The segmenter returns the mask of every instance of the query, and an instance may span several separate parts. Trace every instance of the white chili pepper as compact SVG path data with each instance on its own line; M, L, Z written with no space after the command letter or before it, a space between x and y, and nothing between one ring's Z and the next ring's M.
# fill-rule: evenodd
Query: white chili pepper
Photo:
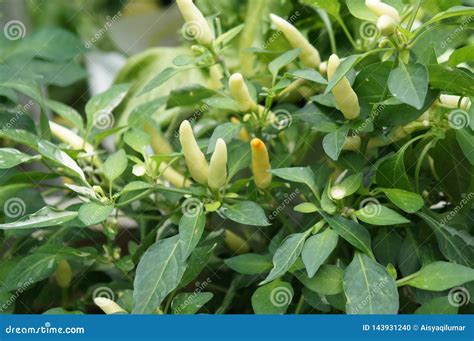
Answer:
M219 189L226 184L227 176L227 149L225 141L223 139L219 138L216 143L214 151L211 157L209 168L208 177L208 184L210 188L215 189Z
M465 97L461 99L461 96L451 95L447 95L443 94L439 96L439 101L441 105L442 106L448 108L459 108L463 110L469 110L471 105L471 100L467 97Z
M93 301L103 312L109 315L110 314L123 313L127 313L126 311L115 302L114 301L104 297L95 297Z
M333 87L332 92L335 98L336 103L346 119L352 120L358 118L360 113L360 108L357 95L352 88L347 78L344 77ZM328 68L327 72L329 81L331 80L336 72L337 69L340 64L340 61L337 55L333 54L330 57L328 61Z
M204 185L208 184L207 183L208 177L208 164L206 160L204 155L200 149L196 141L189 121L186 120L182 122L179 130L180 132L180 141L188 169L192 177L198 182Z
M393 7L380 1L381 0L366 0L365 3L368 8L372 12L377 16L380 17L384 15L388 15L396 21L396 23L400 23L401 20L398 11Z
M243 76L239 73L234 73L229 79L229 88L232 96L237 103L239 108L242 112L255 111L257 110L257 105L251 96L248 88L244 80Z
M390 36L394 33L397 26L397 22L390 16L386 15L383 15L379 17L379 18L376 25L378 29L383 36Z
M214 34L207 21L199 9L195 5L192 0L175 0L181 13L188 26L187 28L198 42L203 45L209 45L213 42L215 38Z
M280 30L281 30L292 47L301 49L300 58L301 62L308 67L313 68L317 68L321 61L319 53L317 49L311 44L309 42L299 30L290 23L284 19L274 14L270 14L270 17L275 26Z

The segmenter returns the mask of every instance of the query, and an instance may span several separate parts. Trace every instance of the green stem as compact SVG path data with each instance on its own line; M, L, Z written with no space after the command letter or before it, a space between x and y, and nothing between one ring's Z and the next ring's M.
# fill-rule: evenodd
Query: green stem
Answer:
M352 36L346 26L342 19L338 16L337 18L336 16L336 20L340 25L354 49L359 50L359 48L357 44L354 40Z
M417 162L415 170L415 180L417 193L420 193L419 186L419 175L421 168L421 167L426 156L429 151L434 143L436 142L436 140L432 140L425 146Z
M297 306L295 310L295 314L300 314L301 311L304 305L304 298L303 294L302 294L299 299Z
M422 2L422 0L418 0L416 4L412 13L412 15L406 29L409 31L411 31L413 25Z
M397 280L396 283L397 287L400 287L405 285L411 280L417 276L418 276L419 272L419 271L410 275L400 279L401 280Z

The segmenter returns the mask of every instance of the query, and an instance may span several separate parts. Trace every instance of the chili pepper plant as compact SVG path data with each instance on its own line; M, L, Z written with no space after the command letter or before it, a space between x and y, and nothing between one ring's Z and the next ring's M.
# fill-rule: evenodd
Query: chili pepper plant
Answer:
M474 109L471 103L474 96L472 2L456 0L315 0L207 1L177 0L176 7L185 22L178 32L180 47L154 47L129 58L108 90L90 96L67 90L86 76L83 67L87 48L81 39L61 28L35 29L16 38L12 21L7 23L0 47L0 170L0 253L0 310L7 313L240 314L435 314L472 313L474 293L474 180Z

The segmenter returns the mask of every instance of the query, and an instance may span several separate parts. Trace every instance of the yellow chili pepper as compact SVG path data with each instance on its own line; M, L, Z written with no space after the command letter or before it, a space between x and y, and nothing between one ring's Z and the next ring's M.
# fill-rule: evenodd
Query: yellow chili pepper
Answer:
M242 112L255 111L257 110L257 105L251 96L248 88L244 80L243 76L239 73L234 73L229 79L229 88L232 96L237 103L239 108Z
M200 149L196 141L189 121L186 120L182 122L179 130L181 135L179 136L186 163L189 171L194 180L204 185L207 185L208 177L208 164L206 160L204 155Z
M72 278L72 272L71 268L69 264L66 260L62 260L59 264L55 272L55 278L58 285L62 288L68 288L70 285Z
M332 92L335 98L337 104L340 110L343 114L345 118L351 120L355 119L359 116L360 112L360 108L357 96L346 77L344 77L333 87ZM331 80L340 64L340 61L337 55L334 54L330 56L328 63L328 70L327 68L328 79Z
M210 188L215 189L219 189L226 184L227 176L227 149L225 141L223 139L219 138L216 143L216 145L210 161L209 171L208 178L208 184Z
M202 45L209 45L213 42L215 38L214 34L207 21L199 9L195 5L192 0L177 0L176 2L181 13L188 26L189 24L189 31L193 34L195 39Z
M375 14L376 16L380 17L384 15L387 15L393 18L396 22L396 23L400 23L400 16L397 10L393 7L380 1L381 0L366 0L365 3L369 10Z
M270 171L271 170L271 166L267 149L263 141L257 138L251 139L252 163L252 170L254 178L255 183L258 188L263 189L267 188L271 183L272 179L272 175Z
M284 19L274 14L269 14L272 21L277 28L282 31L289 43L295 48L301 48L300 58L301 62L308 67L313 68L317 68L321 61L319 53L317 49L311 44L309 42L299 30L290 23Z

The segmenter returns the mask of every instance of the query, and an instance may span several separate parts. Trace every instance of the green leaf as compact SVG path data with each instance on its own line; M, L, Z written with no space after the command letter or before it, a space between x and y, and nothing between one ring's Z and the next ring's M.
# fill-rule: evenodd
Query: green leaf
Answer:
M278 177L288 181L304 184L310 188L313 193L317 193L318 191L314 178L314 174L310 167L292 167L290 168L285 168L275 169L271 170L271 173Z
M363 207L359 210L354 213L360 220L369 224L381 226L393 225L409 223L411 222L396 212L382 205L373 203L369 203Z
M83 204L80 208L78 213L79 215L79 219L87 226L91 226L99 223L107 219L113 211L114 207L113 205L102 205L95 202L88 202L90 203Z
M268 68L272 75L274 80L275 80L278 75L278 74L281 69L295 60L299 57L301 50L299 49L295 49L288 51L276 58L271 62L269 63Z
M249 275L257 275L266 272L270 271L272 267L272 263L270 258L264 255L248 253L223 260L228 267L237 272L242 274Z
M404 161L405 149L401 149L395 154L387 157L383 159L377 167L376 174L376 182L380 187L397 188L402 189L407 191L411 191L411 185L409 180L407 174Z
M388 86L392 95L402 102L419 109L423 107L428 89L428 72L426 67L421 64L410 64L406 65L401 62L398 67L391 72L389 77Z
M239 112L239 108L236 102L232 98L215 96L216 97L207 98L203 100L204 103L209 106L214 108L233 111L234 112Z
M12 148L0 148L0 169L7 169L12 168L20 164L37 160L41 157L38 156L33 156L23 153L16 149Z
M270 282L284 275L292 266L300 255L302 251L305 241L311 229L306 232L293 234L288 236L277 249L273 257L273 263L274 267L264 281L259 284L265 284Z
M337 161L344 145L348 132L347 127L342 127L337 130L324 136L323 141L323 147L325 152L332 160Z
M428 65L429 79L429 83L433 88L456 93L463 94L470 96L474 96L474 77L471 72L464 69L456 68L449 67L445 65L433 64L435 65Z
M251 158L250 145L247 143L234 143L228 146L228 179L232 179L235 174L241 170L248 167L251 163Z
M128 183L123 189L122 188L121 194L124 194L130 192L142 190L142 191L145 190L149 189L153 187L151 184L141 181L136 181Z
M290 283L284 282L278 280L260 287L253 293L251 301L252 301L252 306L255 314L284 314L287 310L294 296L294 292Z
M463 266L458 264L440 261L438 261L427 265L417 272L412 279L403 282L406 284L420 289L432 291L443 291L463 284L474 280L474 269Z
M326 265L321 266L317 272L314 277L310 278L303 272L295 274L299 281L307 288L314 292L324 295L335 295L341 293L343 289L343 277L344 271L340 268L334 265Z
M362 20L367 21L371 21L375 22L377 20L377 16L369 10L365 4L365 0L347 0L346 3L351 14L355 17ZM400 12L403 8L404 5L402 0L386 0L382 1L396 8Z
M449 221L433 218L429 215L423 212L420 212L416 214L421 217L431 228L435 233L439 248L444 257L445 257L451 261L468 267L474 267L474 237L465 231L455 229L447 225Z
M145 149L146 151L147 146L149 146L151 139L150 135L141 130L140 130L133 128L132 129L126 132L123 138L125 143L138 153L145 154Z
M179 284L179 288L182 288L190 284L202 271L207 265L217 245L217 243L213 244L210 244L199 247L196 248L187 261L187 266L185 271Z
M191 106L200 103L204 99L209 98L217 93L213 90L209 89L197 84L192 84L171 91L168 97L167 104L166 103L167 109L176 107Z
M360 55L352 55L343 60L337 69L331 80L329 82L324 94L328 94L334 87L334 86L338 84L341 79L345 77L348 72L353 68L363 59L364 55L358 54Z
M309 202L306 202L304 203L299 204L293 208L295 212L306 213L313 213L318 211L318 207L314 204Z
M458 307L450 303L449 296L444 296L442 297L438 297L426 302L413 313L416 314L420 314L424 315L433 314L443 314L441 315L458 314Z
M404 211L408 213L413 213L419 210L423 207L424 203L423 198L419 194L399 189L379 188L387 197L391 202Z
M310 5L324 10L330 14L337 17L339 14L340 8L340 4L338 0L303 0L302 2L308 5Z
M393 279L383 266L379 264L372 259L363 254L356 252L353 260L345 270L343 282L345 294L347 298L346 311L349 314L397 314L399 307L399 297L397 287Z
M133 307L132 313L137 314L149 314L154 313L169 293L173 291L179 284L185 270L185 266L182 262L182 255L179 235L159 241L148 249L142 257L138 265L134 282Z
M220 45L226 46L227 45L241 32L244 27L244 23L233 28L217 37L215 43L217 46Z
M180 69L172 67L168 67L163 70L155 76L152 80L148 82L144 88L142 89L138 95L143 95L147 93L160 86L178 73L184 69Z
M449 56L448 65L454 67L462 63L466 62L470 62L474 61L474 45L469 45L471 46L466 46L456 50Z
M327 80L318 72L316 70L310 69L298 69L300 70L295 70L288 72L288 76L289 75L293 77L300 78L314 82L320 84L328 84Z
M12 291L21 288L27 289L35 283L47 278L53 274L59 262L60 258L55 254L36 254L34 253L29 255L25 255L8 274L1 288L1 292Z
M63 211L59 210L49 207L44 207L35 213L24 217L17 221L10 223L0 224L0 230L15 229L41 228L57 226L61 225L65 223L74 219L78 214L77 212L69 211Z
M103 117L112 117L112 112L122 101L126 96L131 86L128 84L118 84L113 86L109 89L99 94L94 96L90 99L86 105L85 109L87 117L87 126L90 130L97 120L105 119Z
M325 219L331 227L336 232L344 239L358 249L370 256L372 256L371 245L371 239L370 234L367 229L363 226L353 221L344 218L339 216L335 217L331 217L326 214L322 214Z
M179 223L179 233L181 244L182 253L183 258L183 262L189 257L196 247L200 240L204 230L206 219L205 213L201 210L195 214L184 214L181 219Z
M125 151L121 149L115 153L109 156L103 165L103 173L111 183L112 182L121 176L127 167L128 159Z
M266 226L271 225L268 221L264 211L259 205L254 202L250 201L245 201L232 205L228 206L224 206L221 210L222 214L227 218L240 224L258 226Z
M471 165L474 165L474 134L466 127L465 127L461 129L456 129L456 138L459 145L464 154Z
M359 188L362 184L362 173L357 173L346 178L339 184L338 184L332 188L336 187L340 189L344 192L344 194L343 198L347 197L355 193Z
M215 128L214 132L209 140L207 151L208 154L213 152L218 139L221 138L226 142L226 144L230 143L234 137L236 137L242 128L240 124L228 123L224 123Z
M198 292L196 293L181 293L177 295L173 300L171 305L171 309L173 314L194 314L198 312L205 304L213 298L213 294L209 292Z
M2 129L0 132L0 137L28 146L34 150L38 150L39 137L25 130L21 129Z
M85 130L84 129L84 122L82 117L75 109L64 104L50 99L45 100L46 107L47 107L60 116L73 124L77 128L81 131Z
M304 245L302 252L302 259L305 265L309 279L313 277L320 267L326 260L334 250L337 245L338 241L338 234L329 228L326 229L326 230L318 234L314 235L307 239Z
M64 167L70 171L73 175L80 178L83 182L87 183L85 177L83 170L79 167L77 163L67 154L56 146L50 142L45 140L40 140L38 143L38 150L42 156Z

